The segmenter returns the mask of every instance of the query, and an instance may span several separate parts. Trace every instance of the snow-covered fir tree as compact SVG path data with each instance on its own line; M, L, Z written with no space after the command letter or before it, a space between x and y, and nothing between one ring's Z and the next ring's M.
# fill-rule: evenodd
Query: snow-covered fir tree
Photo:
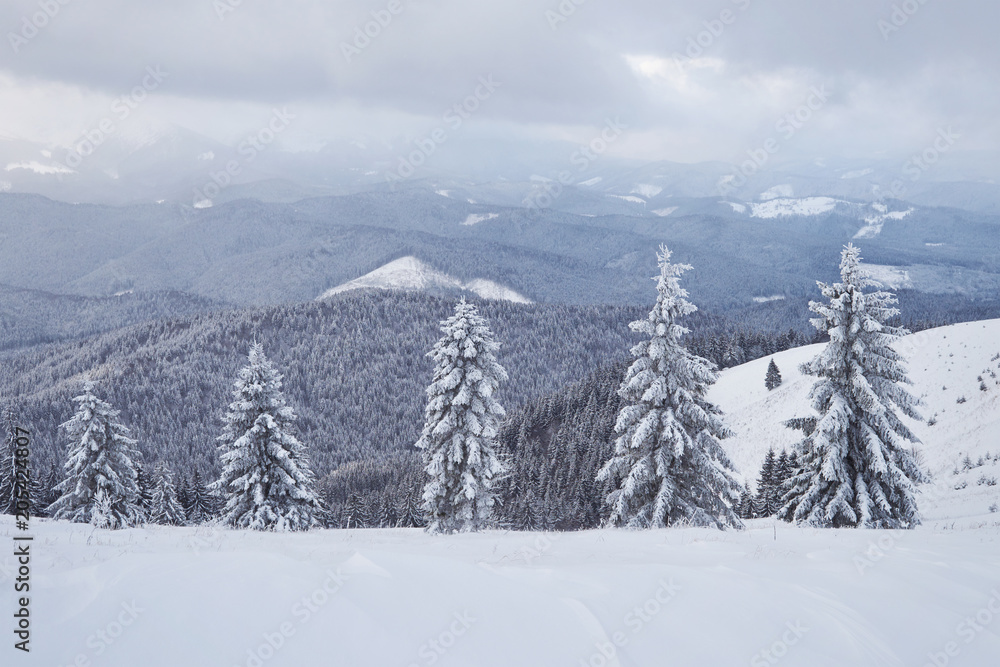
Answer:
M148 520L152 507L152 499L156 484L155 480L146 469L139 461L134 461L134 465L136 469L138 495L137 504L142 512L145 519Z
M155 485L151 500L150 519L152 523L163 525L183 525L187 522L185 512L178 499L176 489L173 483L173 473L167 465L161 463L155 470Z
M292 408L287 405L282 390L282 377L268 360L260 343L253 343L249 353L249 364L239 372L225 424L219 447L222 473L215 485L226 500L222 520L232 527L275 531L307 530L315 524L320 506L314 491L314 479L304 445L295 437L291 430L296 417Z
M882 287L863 271L859 250L850 244L842 252L841 283L818 284L828 303L811 302L810 308L820 316L810 321L820 331L829 334L830 342L818 356L802 366L802 372L818 378L809 395L817 417L798 421L807 433L799 447L796 473L789 483L780 516L791 521L827 527L912 528L920 521L915 495L915 484L926 480L908 447L918 440L895 411L919 420L918 401L902 386L909 383L903 359L890 345L907 330L889 323L899 314L894 294L884 291L865 291L865 287Z
M618 435L613 455L598 472L598 481L613 480L617 488L608 495L612 524L641 528L684 524L724 528L742 526L733 509L740 499L740 486L734 478L732 466L719 441L730 434L721 421L721 411L706 399L707 390L718 379L714 364L686 350L680 338L689 331L676 320L697 310L687 299L687 291L680 287L679 277L691 266L671 263L667 246L660 246L656 304L646 319L630 323L630 329L648 337L630 350L635 358L618 390L624 403L614 428Z
M70 440L64 469L67 477L57 487L61 495L49 509L52 517L114 529L137 525L144 519L140 506L136 472L133 461L139 460L135 441L128 436L129 431L119 420L119 411L95 395L93 382L88 379L84 381L83 393L73 399L77 406L76 414L62 425Z
M200 472L196 469L191 478L190 484L186 488L187 492L185 496L186 504L183 505L189 523L196 525L212 520L216 515L218 508L217 498L204 480Z
M782 378L779 370L773 358L772 358L769 363L766 374L765 383L766 388L770 391L776 388L782 384Z
M495 441L504 410L494 395L500 384L507 379L507 373L495 357L500 345L475 305L463 300L456 307L453 315L441 323L442 337L428 355L435 363L433 381L427 390L428 400L422 434L416 445L422 452L424 468L430 478L424 487L423 502L429 532L447 532L476 530L490 524L494 504L494 483L504 469L498 454Z
M745 485L741 493L739 501L737 514L742 519L750 519L755 518L754 497L749 485Z
M365 507L360 495L356 493L352 493L347 502L344 509L343 520L343 526L348 529L353 528L367 528L369 521Z
M768 452L762 465L758 479L756 517L771 517L778 511L781 497L780 491L781 487L781 481L778 475L777 461L773 447Z
M120 527L117 521L110 496L106 487L99 487L94 497L93 508L91 514L90 522L95 528L110 529L115 529Z

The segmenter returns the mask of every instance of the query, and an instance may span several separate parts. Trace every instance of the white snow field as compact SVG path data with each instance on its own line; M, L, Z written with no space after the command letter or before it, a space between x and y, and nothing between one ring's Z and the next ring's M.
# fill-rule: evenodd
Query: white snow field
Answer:
M817 530L766 520L751 521L745 531L678 528L651 531L599 530L558 534L493 532L434 537L417 530L319 530L304 534L266 534L209 527L102 530L61 522L34 519L31 526L31 654L12 649L14 596L13 517L0 516L0 584L8 645L0 649L1 665L226 667L599 666L942 666L992 667L1000 663L1000 515L987 507L1000 499L1000 487L976 483L980 477L1000 476L999 462L985 455L1000 453L1000 387L989 371L1000 375L1000 320L958 325L916 334L900 342L933 425L917 424L920 454L935 479L924 492L925 525L911 531ZM795 435L780 425L782 419L806 414L809 379L795 367L817 351L815 346L774 355L785 383L771 393L763 387L767 358L726 371L713 391L737 435L726 443L740 470L752 478L768 445L791 445ZM952 473L967 452L973 468Z

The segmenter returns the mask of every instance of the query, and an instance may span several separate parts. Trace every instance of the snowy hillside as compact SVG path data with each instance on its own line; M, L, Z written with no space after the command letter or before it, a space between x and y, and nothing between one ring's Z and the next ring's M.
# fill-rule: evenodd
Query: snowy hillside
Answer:
M356 289L375 288L406 290L463 290L471 292L485 299L510 301L517 303L533 303L530 299L507 287L486 279L475 279L466 282L437 270L411 255L390 262L367 274L330 289L317 298L321 300L343 292Z
M957 519L967 526L991 517L989 507L1000 502L1000 320L959 324L925 331L903 338L896 348L908 358L913 394L921 398L923 422L907 421L922 442L916 448L921 461L934 478L932 484L923 488L921 507L926 522L934 525ZM725 411L727 423L737 434L725 444L738 470L753 484L768 448L791 448L800 434L781 425L787 419L812 415L807 395L815 379L801 375L797 366L813 357L823 346L815 345L782 352L773 357L782 375L784 384L770 392L763 386L769 357L721 372L720 380L712 389L709 397ZM972 465L963 470L963 458L968 455Z
M965 666L987 667L1000 655L1000 638L993 627L976 631L962 621L1000 603L999 533L995 523L982 530L893 532L805 530L758 519L747 531L722 533L713 529L605 530L558 534L502 532L435 537L416 529L328 530L292 535L157 526L111 533L65 522L35 521L32 577L33 651L8 664L120 667L349 667L424 666L460 667L559 666L767 665L778 656L787 667L887 667L919 665L954 641ZM0 536L7 541L14 531L12 517L0 517ZM0 581L12 576L13 559L6 555ZM5 581L3 598L9 610L12 587Z
M934 664L960 655L962 665L987 667L1000 655L1000 637L995 630L1000 606L1000 516L988 508L1000 499L1000 487L987 482L1000 474L1000 320L951 326L910 336L900 342L929 421L913 426L923 440L919 454L935 479L921 497L927 521L914 531L817 530L759 518L744 531L678 528L644 531L606 529L556 534L502 531L435 537L416 529L316 530L306 534L276 535L203 526L198 528L149 527L111 532L49 519L32 521L32 652L17 664L133 667L426 666L591 665L657 667L664 665L760 665L877 667ZM785 382L770 394L763 386L766 358L724 372L713 392L737 434L728 444L739 470L752 476L769 444L790 445L795 437L779 422L808 413L805 395L811 383L796 368L818 350L815 345L774 355ZM4 601L13 609L14 557L0 556ZM0 539L17 535L12 516L0 516Z

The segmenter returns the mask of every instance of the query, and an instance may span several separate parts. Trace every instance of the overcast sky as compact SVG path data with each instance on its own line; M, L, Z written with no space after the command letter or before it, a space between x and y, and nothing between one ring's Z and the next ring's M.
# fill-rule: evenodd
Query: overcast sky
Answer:
M923 149L943 126L961 133L962 149L1000 149L1000 51L996 34L1000 21L1000 3L989 0L586 0L578 5L571 0L352 0L5 0L0 7L4 44L0 46L0 135L67 146L113 110L114 100L142 83L150 66L168 74L137 107L129 122L138 127L178 124L228 143L267 122L272 107L287 107L297 118L283 137L286 147L307 149L336 138L415 138L442 124L444 111L475 93L481 76L498 83L465 122L475 132L519 140L552 139L590 140L609 119L618 118L629 127L612 149L622 157L683 161L736 160L771 136L780 136L790 155L879 157ZM814 108L792 138L777 134L776 123L809 101ZM368 43L355 37L373 20L374 11L386 25L368 25Z

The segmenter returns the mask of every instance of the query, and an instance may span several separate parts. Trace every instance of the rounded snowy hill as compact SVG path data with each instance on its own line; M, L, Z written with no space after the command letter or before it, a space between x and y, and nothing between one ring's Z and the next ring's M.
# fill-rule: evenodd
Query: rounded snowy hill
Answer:
M991 515L989 508L1000 502L1000 319L959 324L919 332L900 339L895 347L907 360L911 382L910 392L922 400L920 422L903 417L921 442L914 446L918 459L934 480L922 487L921 512L927 522ZM814 415L807 396L816 378L802 375L798 366L814 357L825 344L817 344L787 351L723 371L708 397L725 412L726 423L736 434L724 444L738 471L754 487L761 464L769 448L790 450L802 434L782 425L787 419ZM783 384L772 391L765 389L764 380L771 357L781 371Z

